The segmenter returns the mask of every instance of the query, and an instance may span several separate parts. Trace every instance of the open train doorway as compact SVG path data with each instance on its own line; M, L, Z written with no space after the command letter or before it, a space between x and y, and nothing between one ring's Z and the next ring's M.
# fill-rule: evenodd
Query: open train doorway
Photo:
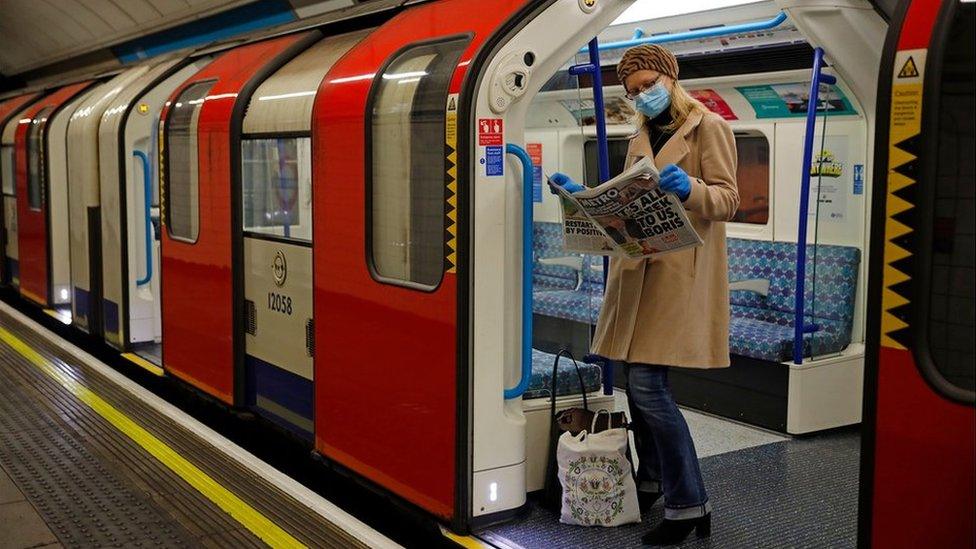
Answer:
M692 10L645 1L594 29L573 19L592 5L550 5L508 37L483 70L470 117L474 204L473 317L481 323L474 332L475 463L502 462L502 446L479 447L479 429L498 435L505 414L523 417L527 504L519 518L481 531L484 539L520 546L632 546L665 514L660 504L645 510L641 525L583 530L560 524L560 512L540 505L549 449L550 395L555 395L556 408L580 405L584 392L592 408L629 412L625 358L587 360L578 378L571 361L554 369L557 352L567 350L582 362L593 346L607 297L607 267L599 253L569 249L563 226L564 204L548 190L547 176L558 172L589 188L616 174L634 153L636 106L617 77L616 66L628 47L659 43L677 55L682 86L711 119L723 119L734 142L739 208L724 224L723 244L727 262L730 367L714 370L671 368L670 386L693 437L716 519L712 542L727 546L755 545L758 535L790 545L854 546L857 538L859 467L867 318L867 272L872 256L869 224L877 120L878 86L884 40L894 13L867 3L838 7L809 2L756 1ZM504 469L474 470L474 518L492 506L479 500L479 488L490 502L493 485L502 494ZM567 29L588 28L592 34L554 42L537 25ZM495 361L502 365L503 413L496 415L478 400L499 399ZM682 337L684 325L656 334L660 346ZM810 509L810 521L795 519L797 508ZM761 534L738 525L763 523ZM489 230L499 216L514 222ZM485 327L481 318L506 320ZM688 269L696 277L697 260Z

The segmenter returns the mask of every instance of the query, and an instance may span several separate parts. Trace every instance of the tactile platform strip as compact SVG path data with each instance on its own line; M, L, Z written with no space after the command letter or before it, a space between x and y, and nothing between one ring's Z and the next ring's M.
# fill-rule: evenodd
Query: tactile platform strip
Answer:
M124 481L103 466L100 459L77 438L65 417L54 416L41 409L38 402L26 394L26 385L0 384L0 462L45 520L51 530L65 546L164 547L189 547L193 538L145 494L131 489ZM0 359L0 369L7 378L11 370L6 356Z
M701 468L713 507L712 536L700 541L692 535L679 547L692 549L709 548L789 548L855 547L856 538L860 435L847 431L760 446L701 459ZM587 528L560 524L558 515L535 507L525 519L490 529L484 536L528 549L587 549L597 547L640 547L640 536L663 519L663 508L659 502L643 516L642 523L612 528Z
M12 427L11 432L53 424L67 431L73 431L82 448L88 450L108 470L124 480L123 484L144 495L148 504L159 509L183 529L183 536L203 545L244 547L263 546L262 542L168 468L162 465L87 406L82 404L59 384L16 353L0 343L0 375L16 381L0 390L0 397L14 407L8 413L25 414L21 408L35 410L24 424ZM216 481L304 544L313 547L364 547L361 542L234 460L228 459L223 452L167 418L44 339L0 311L0 324L54 364L62 372L84 384Z

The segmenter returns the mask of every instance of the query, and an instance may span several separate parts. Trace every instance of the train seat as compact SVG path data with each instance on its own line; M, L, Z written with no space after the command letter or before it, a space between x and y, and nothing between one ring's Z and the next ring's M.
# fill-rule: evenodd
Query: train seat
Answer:
M552 385L552 368L555 355L534 349L532 353L532 374L528 390L523 394L523 399L549 398ZM579 394L579 380L571 359L561 359L557 371L556 397ZM578 361L582 375L585 391L589 393L600 390L602 376L600 367L596 365Z
M730 295L731 316L730 327L730 350L732 354L776 362L791 361L793 352L793 322L795 310L795 243L728 238L729 281L769 280L767 295L751 290L731 290ZM850 344L861 250L852 247L832 245L816 245L808 247L807 256L805 294L805 322L817 325L818 330L804 335L804 356L818 356L840 352Z
M568 252L564 249L560 223L536 222L534 226L533 305L535 314L595 325L603 300L602 257Z

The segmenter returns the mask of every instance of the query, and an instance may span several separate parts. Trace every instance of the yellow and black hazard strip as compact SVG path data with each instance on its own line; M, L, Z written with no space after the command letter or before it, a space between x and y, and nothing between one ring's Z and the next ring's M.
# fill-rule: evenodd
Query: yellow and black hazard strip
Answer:
M888 161L882 302L881 345L890 348L907 349L910 341L910 317L913 251L912 241L917 227L916 200L923 98L923 78L927 49L897 51L892 87L888 151Z
M457 241L457 133L458 94L449 94L446 109L445 140L446 159L445 164L446 173L445 214L446 218L445 229L445 271L449 273L456 273Z

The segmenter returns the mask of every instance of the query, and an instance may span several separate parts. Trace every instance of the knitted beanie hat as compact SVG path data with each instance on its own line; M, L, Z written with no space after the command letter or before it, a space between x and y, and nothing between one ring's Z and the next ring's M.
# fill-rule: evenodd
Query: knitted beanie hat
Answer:
M676 80L679 72L677 59L668 49L656 44L649 44L633 47L627 50L617 65L617 73L619 81L622 85L628 76L639 70L655 70Z

